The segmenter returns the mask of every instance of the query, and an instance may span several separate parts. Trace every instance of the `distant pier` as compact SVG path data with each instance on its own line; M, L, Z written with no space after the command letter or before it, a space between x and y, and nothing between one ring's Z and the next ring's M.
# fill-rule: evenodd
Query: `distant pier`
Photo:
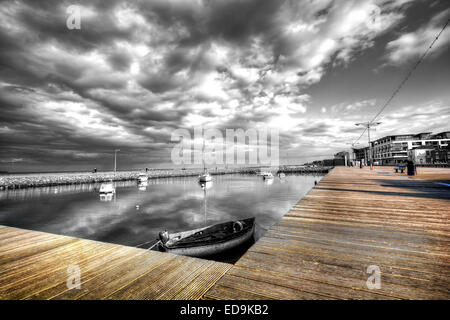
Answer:
M419 168L419 175L413 178L393 173L393 167L358 168L354 167L336 167L322 180L233 265L135 248L20 229L0 225L0 299L450 299L450 187L446 186L450 181L450 170L441 168ZM80 289L67 287L68 267L80 267Z
M64 185L98 183L110 181L123 181L136 180L141 173L146 173L149 178L159 178L182 177L197 176L202 173L202 169L187 169L163 170L157 169L146 172L143 170L108 172L100 172L54 173L10 174L0 176L0 190L11 189L17 189L35 187L43 187ZM332 167L307 167L297 166L299 167L277 168L272 169L277 172L296 173L316 173L318 174L327 173ZM234 174L238 173L245 174L255 174L259 169L257 168L245 168L213 169L209 170L210 174L215 175Z

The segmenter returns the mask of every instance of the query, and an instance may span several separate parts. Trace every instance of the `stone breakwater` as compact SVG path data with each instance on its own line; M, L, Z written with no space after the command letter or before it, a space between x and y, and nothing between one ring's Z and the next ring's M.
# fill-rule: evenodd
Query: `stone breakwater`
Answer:
M110 172L99 172L95 173L89 172L59 173L51 173L11 174L0 176L0 190L50 186L63 185L93 183L98 183L110 181L121 181L136 180L140 174L145 173L145 171L139 171L128 171ZM189 169L187 170L149 170L146 174L150 178L161 178L191 176L197 176L203 171L199 169ZM320 174L328 172L330 168L326 167L311 168L299 167L297 168L278 168L272 171L276 172L295 173L315 173ZM259 172L259 169L251 168L237 168L233 169L225 169L209 170L210 174L214 175L240 173L253 174Z
M329 172L333 167L329 166L307 167L308 166L291 166L289 167L284 166L280 167L277 173L284 173L288 174L290 173L311 174L325 174Z

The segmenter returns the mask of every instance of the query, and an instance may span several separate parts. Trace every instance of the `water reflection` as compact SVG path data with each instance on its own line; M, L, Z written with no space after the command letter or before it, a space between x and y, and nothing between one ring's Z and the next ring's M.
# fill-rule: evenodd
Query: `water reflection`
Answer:
M99 194L100 201L104 201L102 202L108 201L112 201L114 197L114 194L110 193L106 194L102 193Z
M200 187L201 187L204 192L203 197L203 202L204 222L204 226L207 226L207 190L212 188L213 184L213 182L211 181L207 181L205 182L199 182Z
M145 191L147 190L148 182L149 181L139 181L138 183L138 187L139 191Z
M269 227L273 225L309 190L320 177L311 176L287 175L283 179L277 178L264 180L257 175L231 175L213 176L213 182L198 185L197 177L188 177L151 179L143 186L135 181L115 182L116 195L99 195L99 184L86 184L41 188L0 191L0 224L29 229L126 245L135 246L156 238L160 230L168 229L169 233L192 229L208 225L256 216L255 238L258 239Z
M211 189L213 185L213 181L208 181L206 182L198 182L200 186L203 190Z

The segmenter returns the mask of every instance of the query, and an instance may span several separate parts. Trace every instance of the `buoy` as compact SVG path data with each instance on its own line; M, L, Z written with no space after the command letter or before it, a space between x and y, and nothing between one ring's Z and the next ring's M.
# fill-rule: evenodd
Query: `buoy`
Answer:
M138 205L136 205L136 209L139 210L140 206Z

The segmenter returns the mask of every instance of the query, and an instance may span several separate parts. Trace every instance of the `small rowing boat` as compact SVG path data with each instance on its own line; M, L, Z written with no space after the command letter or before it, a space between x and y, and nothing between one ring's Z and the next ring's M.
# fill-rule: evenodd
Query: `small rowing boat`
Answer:
M188 231L170 234L166 231L160 232L159 236L160 240L160 248L164 251L171 253L196 257L204 257L223 252L239 246L249 240L254 235L255 221L255 217L246 219L227 222Z

